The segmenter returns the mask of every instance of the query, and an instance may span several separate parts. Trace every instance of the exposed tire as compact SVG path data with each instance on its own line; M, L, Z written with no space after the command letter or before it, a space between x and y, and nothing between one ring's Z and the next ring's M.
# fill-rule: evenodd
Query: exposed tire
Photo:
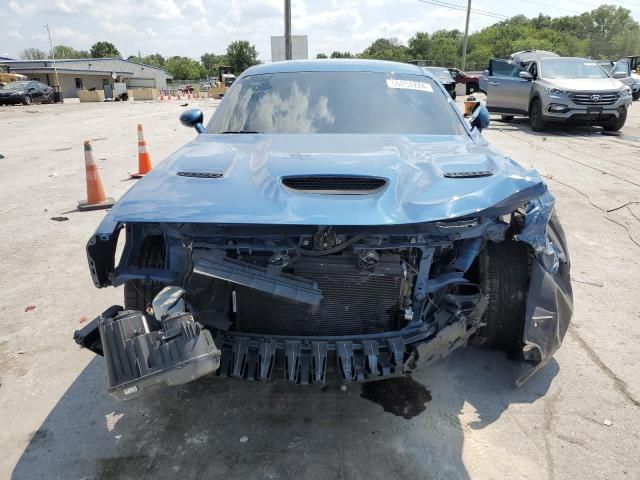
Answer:
M508 240L499 243L487 242L479 257L479 271L481 288L488 301L488 305L483 318L485 325L474 336L473 343L483 348L504 350L510 353L519 353L522 349L527 295L530 279L530 250L525 243Z
M621 129L624 125L626 121L627 117L627 110L626 107L618 117L607 123L603 125L604 130L609 131L617 131Z
M513 121L514 117L513 115L501 115L501 121L505 122L509 122Z
M546 124L543 118L542 107L540 100L536 97L531 103L529 111L530 124L533 131L540 131L545 130Z
M126 310L135 310L146 311L155 297L166 285L161 282L145 282L141 280L130 280L125 283L124 288L124 305ZM165 263L165 249L164 238L161 236L150 236L145 239L141 251L138 268L163 268Z
M472 84L467 84L466 89L466 93L467 95L472 94L478 91L479 89L477 84L476 84L470 83Z
M30 95L25 95L23 98L23 102L22 100L23 105L31 105L32 103L32 99Z

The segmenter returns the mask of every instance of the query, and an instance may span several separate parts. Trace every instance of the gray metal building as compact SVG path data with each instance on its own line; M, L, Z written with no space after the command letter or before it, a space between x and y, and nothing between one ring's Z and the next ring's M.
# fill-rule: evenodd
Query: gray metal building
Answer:
M86 59L64 59L54 61L62 93L65 98L73 98L78 97L77 89L89 90L93 88L99 90L112 91L114 82L125 82L128 88L144 87L159 88L166 88L168 79L172 79L171 75L164 69L117 58L90 58ZM56 84L56 80L53 60L9 60L0 62L8 66L11 72L25 75L31 79L37 80L52 86Z

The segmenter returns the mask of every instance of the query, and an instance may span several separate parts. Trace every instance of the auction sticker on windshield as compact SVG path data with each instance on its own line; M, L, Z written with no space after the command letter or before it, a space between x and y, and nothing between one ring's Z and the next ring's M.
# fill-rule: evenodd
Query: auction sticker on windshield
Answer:
M432 87L429 83L416 81L397 79L386 79L386 81L388 88L402 89L406 89L422 91L426 92L433 93Z

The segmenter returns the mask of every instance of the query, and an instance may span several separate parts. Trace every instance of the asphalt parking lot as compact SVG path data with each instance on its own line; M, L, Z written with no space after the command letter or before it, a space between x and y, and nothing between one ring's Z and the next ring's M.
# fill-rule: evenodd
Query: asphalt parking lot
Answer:
M522 368L497 352L462 349L434 367L419 372L401 388L381 388L363 392L358 384L346 389L248 383L207 377L184 387L165 390L161 395L120 404L107 395L103 360L73 344L73 331L108 306L122 301L122 289L94 289L83 248L105 211L75 213L77 202L85 198L83 141L90 138L108 195L118 198L133 184L127 174L136 170L136 125L142 122L152 160L158 162L196 134L179 124L180 102L100 103L0 108L0 259L0 451L0 479L133 479L150 478L303 479L413 478L418 479L640 479L640 315L637 303L640 281L640 103L633 105L623 136L603 136L598 128L555 128L541 134L533 133L524 120L501 124L496 117L484 136L500 150L546 176L567 234L573 265L575 313L564 345L548 365L520 389L512 385ZM204 110L207 119L216 106L212 100L190 101Z

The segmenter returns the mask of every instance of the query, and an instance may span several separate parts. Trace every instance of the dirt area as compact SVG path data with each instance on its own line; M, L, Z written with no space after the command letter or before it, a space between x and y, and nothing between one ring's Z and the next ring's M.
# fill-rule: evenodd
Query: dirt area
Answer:
M640 479L640 315L637 303L639 284L640 222L640 104L633 105L623 137L603 136L597 128L553 129L543 134L532 133L525 121L502 123L495 118L485 137L504 153L548 177L568 239L573 263L575 312L572 326L556 358L519 390L512 385L522 368L499 353L469 349L459 351L433 368L423 369L403 385L385 384L375 387L296 387L285 384L261 384L208 377L184 387L164 390L161 395L121 404L107 396L103 361L72 343L73 331L108 306L122 301L122 289L95 290L89 274L83 247L105 212L75 213L77 202L85 198L83 141L90 138L108 195L118 198L133 184L127 174L137 169L136 125L142 122L153 161L158 162L196 134L178 123L182 102L74 104L0 108L0 164L2 175L0 194L0 420L0 479L137 479L143 478L308 479L406 478L427 479ZM207 119L216 106L212 100L189 102L202 108Z

